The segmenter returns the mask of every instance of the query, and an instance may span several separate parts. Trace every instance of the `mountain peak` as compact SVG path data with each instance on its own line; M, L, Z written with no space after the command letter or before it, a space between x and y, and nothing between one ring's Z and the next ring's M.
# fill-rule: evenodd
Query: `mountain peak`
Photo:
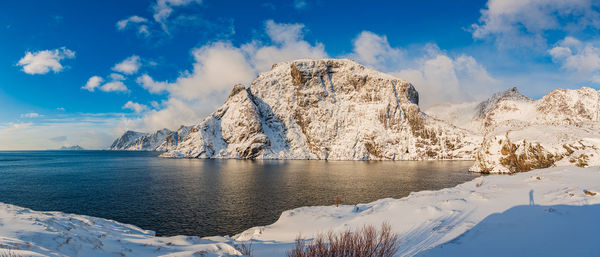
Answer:
M532 98L525 96L520 93L516 87L512 87L504 91L493 94L490 98L484 101L477 105L476 110L476 118L484 118L486 114L496 106L500 102L504 101L527 102L531 102L535 101Z

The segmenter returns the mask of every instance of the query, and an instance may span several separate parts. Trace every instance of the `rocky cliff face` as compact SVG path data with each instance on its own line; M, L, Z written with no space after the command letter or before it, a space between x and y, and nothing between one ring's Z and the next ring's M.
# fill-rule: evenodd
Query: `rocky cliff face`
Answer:
M418 108L419 95L410 83L365 67L349 60L324 59L320 60L300 60L275 64L270 71L259 74L249 87L236 85L223 105L197 125L181 128L177 131L162 130L148 134L128 131L113 143L111 149L167 151L162 157L195 158L289 159L368 160L476 159L471 171L487 173L509 173L560 165L600 165L600 92L590 88L574 90L557 89L537 101L524 96L515 88L494 95L486 101L453 105L442 105L429 108L426 115Z
M241 85L235 86L227 101L216 111L199 124L192 127L188 135L173 149L162 155L168 157L209 158L296 159L361 160L464 159L473 158L478 137L471 136L469 132L428 116L421 112L418 106L418 93L411 84L393 77L367 68L349 60L325 59L321 60L300 60L275 64L271 71L261 73L248 89Z
M172 149L186 136L189 131L190 127L182 126L179 130L175 131L164 129L151 133L144 133L132 131L127 131L120 137L115 140L109 149L112 150L127 150L150 151L166 151Z
M475 157L476 161L471 170L476 172L491 173L513 173L554 166L577 165L577 166L600 165L600 132L599 128L600 98L600 92L593 89L584 87L576 90L560 89L555 90L538 100L534 100L519 93L516 88L495 94L489 99L478 104L470 103L454 105L443 105L431 107L427 111L430 115L469 130L472 134L481 135L483 142L478 148Z
M125 150L129 148L136 140L145 135L145 133L138 132L132 131L126 131L123 135L116 139L112 144L109 149L112 150Z
M556 89L539 100L535 101L524 98L513 98L499 101L493 106L481 118L485 133L483 142L476 156L476 163L470 170L481 172L497 172L508 173L526 171L533 169L562 165L574 165L583 166L600 164L600 134L598 128L598 118L600 93L593 89L585 87L577 90Z

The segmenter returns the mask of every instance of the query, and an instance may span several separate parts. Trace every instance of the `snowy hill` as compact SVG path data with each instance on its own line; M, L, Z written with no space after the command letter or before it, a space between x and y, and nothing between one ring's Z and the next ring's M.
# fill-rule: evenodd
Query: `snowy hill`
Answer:
M413 85L389 75L370 69L349 60L334 59L310 60L306 59L275 64L271 71L261 73L250 86L236 85L224 104L200 123L192 127L189 133L175 148L162 155L166 157L212 158L277 159L379 160L454 159L472 159L475 147L479 144L480 137L472 136L469 132L428 116L421 112L418 105L418 94Z

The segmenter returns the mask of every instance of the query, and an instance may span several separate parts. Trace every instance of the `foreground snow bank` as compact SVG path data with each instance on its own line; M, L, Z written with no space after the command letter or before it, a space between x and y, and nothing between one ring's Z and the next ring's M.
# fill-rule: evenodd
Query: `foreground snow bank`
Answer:
M378 225L387 221L401 238L401 246L398 256L422 255L427 256L461 256L477 253L488 256L493 255L600 256L600 247L596 242L600 235L600 220L596 218L600 213L600 194L592 195L600 190L600 168L557 167L516 174L511 176L502 175L484 176L452 188L435 191L421 191L401 199L383 199L371 203L354 206L328 206L304 207L284 212L275 224L250 229L233 237L217 237L203 238L182 236L172 237L155 237L153 233L136 227L98 218L52 212L37 212L6 204L0 204L0 248L16 249L26 255L33 253L51 256L113 256L121 254L128 256L195 256L205 252L209 256L242 255L235 248L236 244L252 240L254 256L285 256L285 251L292 247L294 239L300 234L307 238L329 230L339 231L368 224Z

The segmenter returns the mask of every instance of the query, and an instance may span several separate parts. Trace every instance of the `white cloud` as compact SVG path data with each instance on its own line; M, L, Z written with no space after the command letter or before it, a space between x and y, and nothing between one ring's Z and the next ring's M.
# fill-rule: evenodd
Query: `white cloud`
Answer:
M494 39L500 47L516 47L521 46L536 47L545 46L545 32L554 30L571 32L576 31L580 31L589 27L600 28L600 15L596 8L600 6L598 1L582 0L489 0L487 3L487 9L480 10L482 14L478 23L472 25L472 33L474 38L479 39Z
M137 78L136 81L139 84L145 89L152 93L156 94L161 93L167 90L169 83L167 82L162 82L154 81L152 77L151 77L147 74L143 74L143 75Z
M134 102L130 101L129 101L121 108L125 109L129 109L132 110L136 113L141 113L147 110L148 108L148 106Z
M98 88L101 89L99 90L106 92L123 92L128 91L128 89L125 84L121 81L113 81L106 83Z
M553 61L560 64L563 69L576 72L580 76L588 77L589 81L596 82L600 71L600 48L591 42L584 42L572 37L567 37L560 41L551 49L547 52L552 56Z
M135 15L119 21L116 24L118 30L123 30L127 28L129 24L135 24L144 23L148 21L147 19L136 15Z
M97 87L99 87L104 80L104 79L98 76L93 76L89 78L85 86L84 86L81 88L92 92L94 92Z
M137 72L141 66L141 59L138 55L134 55L127 58L113 67L112 70L123 73L129 75L137 73Z
M34 124L32 123L9 123L10 128L17 129L26 129L32 126Z
M73 114L63 113L56 117L49 117L41 121L21 123L0 123L0 150L33 150L56 149L63 145L80 145L87 149L104 149L118 136L121 131L115 131L115 128L124 117L129 117L121 113L109 114Z
M65 136L58 136L50 138L49 138L51 141L56 142L63 142L67 140L67 137Z
M199 4L203 1L199 0L157 0L153 7L154 12L153 16L155 21L161 24L163 28L163 30L168 31L165 23L167 19L173 12L173 7L181 7L186 6L194 3Z
M65 108L63 107L57 107L56 110L61 111L65 111Z
M304 24L293 24L277 23L272 20L265 21L265 31L271 40L276 43L287 43L296 42L303 38L303 34Z
M308 5L306 0L294 0L294 8L299 10L306 9Z
M403 62L403 50L391 47L386 36L381 36L368 31L362 31L353 43L354 47L353 49L354 53L351 57L355 58L360 62L378 69L385 71L391 67L396 67Z
M478 64L474 57L463 55L453 58L442 52L436 52L417 61L415 68L401 70L391 73L414 84L420 95L420 101L419 105L425 108L435 104L446 103L457 103L476 100L489 96L489 93L497 90L498 86L498 81L490 76L484 67Z
M135 15L119 21L116 24L117 30L121 31L125 30L130 27L136 28L137 34L146 37L150 36L150 30L147 24L149 23L148 19Z
M22 118L37 118L43 116L38 113L30 112L32 113L28 113L22 114L19 116Z
M22 67L22 71L28 74L45 74L51 71L57 73L63 70L64 66L60 62L61 60L66 59L70 59L75 57L75 52L64 47L60 48L51 50L46 50L34 52L26 52L25 56L18 61L17 65Z
M414 85L420 94L420 106L427 107L433 104L446 103L456 103L466 101L470 101L481 98L498 89L499 81L491 77L485 68L476 61L472 56L460 55L453 57L442 51L435 44L429 44L417 49L410 49L414 53L423 53L414 57L408 57L406 49L392 47L385 36L376 34L368 31L362 31L354 41L354 52L349 55L360 63L391 74L410 82Z
M265 71L271 68L274 63L302 58L322 58L327 57L323 45L319 43L311 44L303 40L303 24L280 24L269 20L265 24L265 33L269 36L271 43L267 44L255 41L237 47L226 41L214 42L193 50L194 62L192 70L183 72L174 82L158 82L153 80L151 76L145 74L138 78L137 82L152 93L167 92L170 96L158 106L163 109L145 112L144 116L139 119L128 120L121 128L142 128L146 129L175 128L183 124L188 125L197 123L224 101L226 97L235 84L240 83L247 85L255 78L258 72Z
M122 74L116 73L112 73L111 72L110 77L113 81L122 81L126 79Z
M269 19L265 24L265 31L271 40L272 45L265 45L255 42L243 45L241 48L245 53L250 56L249 61L256 71L264 71L270 69L273 64L279 62L292 60L300 58L321 58L328 57L323 44L319 43L312 45L303 39L304 24L289 24L277 23Z

